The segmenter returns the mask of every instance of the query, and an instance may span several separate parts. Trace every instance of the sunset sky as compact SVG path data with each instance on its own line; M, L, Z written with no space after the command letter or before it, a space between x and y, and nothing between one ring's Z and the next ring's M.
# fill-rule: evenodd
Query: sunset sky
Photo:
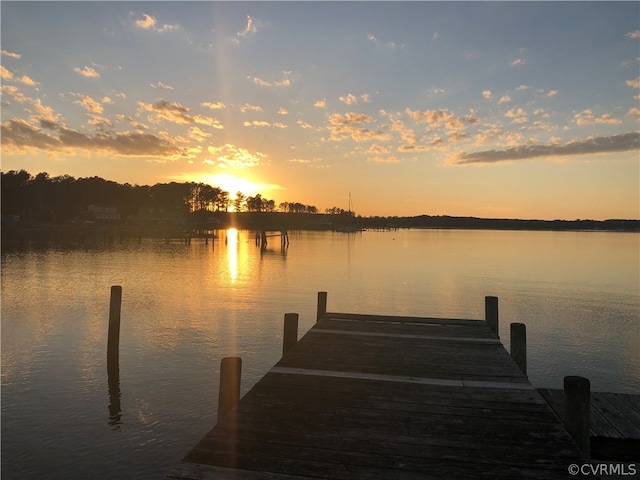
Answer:
M640 4L636 2L1 2L2 171L25 169L32 174L98 176L118 182L145 185L175 181L205 182L235 192L316 206L320 212L334 206L347 209L350 192L357 215L442 215L552 219L640 218Z

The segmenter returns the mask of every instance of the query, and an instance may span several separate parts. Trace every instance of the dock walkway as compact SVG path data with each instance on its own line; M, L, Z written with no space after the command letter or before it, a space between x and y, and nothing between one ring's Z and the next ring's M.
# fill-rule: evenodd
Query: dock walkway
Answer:
M596 458L626 461L640 461L640 395L600 392L590 392L590 440L592 457ZM561 420L565 420L563 410L565 391L558 389L541 388L537 389Z
M339 479L443 479L447 478L536 479L568 478L567 467L581 460L580 452L556 415L518 367L485 321L326 313L242 399L218 423L167 477L171 479L289 479L312 478Z

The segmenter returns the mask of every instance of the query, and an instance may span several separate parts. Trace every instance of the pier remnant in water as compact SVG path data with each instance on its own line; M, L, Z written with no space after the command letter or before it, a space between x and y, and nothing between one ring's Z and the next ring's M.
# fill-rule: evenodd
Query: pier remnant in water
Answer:
M239 357L226 357L221 360L218 406L218 422L230 410L237 404L240 398L240 387L241 381L242 359Z
M578 376L566 376L564 379L564 390L565 394L564 403L564 420L566 428L586 458L590 458L590 414L591 410L590 397L590 381L586 378Z
M492 296L485 296L485 320L491 329L495 334L497 338L499 338L498 321L498 297Z
M526 325L523 323L511 323L510 328L510 352L511 356L524 374L527 375L527 363L526 340Z

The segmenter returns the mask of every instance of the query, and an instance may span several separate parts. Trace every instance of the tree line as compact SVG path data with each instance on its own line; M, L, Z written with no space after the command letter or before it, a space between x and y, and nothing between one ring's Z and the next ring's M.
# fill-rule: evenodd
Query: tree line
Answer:
M123 219L138 215L142 208L152 208L174 215L187 215L194 212L227 212L231 209L238 212L277 212L276 202L261 195L247 196L238 191L232 199L228 192L219 187L197 182L180 182L159 183L151 186L126 183L122 184L95 176L77 179L68 175L51 177L46 171L33 176L25 170L11 171L0 173L1 209L2 215L18 215L22 220L57 223L76 220L86 214L89 205L111 206L116 208ZM289 213L317 213L317 208L297 202L283 202L279 204L279 211Z

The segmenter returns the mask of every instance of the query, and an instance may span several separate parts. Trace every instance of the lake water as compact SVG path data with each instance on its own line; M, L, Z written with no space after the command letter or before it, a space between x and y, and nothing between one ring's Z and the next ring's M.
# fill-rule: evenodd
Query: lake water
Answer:
M327 232L290 233L290 246L283 252L276 237L263 253L256 246L251 232L222 231L213 246L197 240L189 245L156 241L80 249L53 249L2 253L2 479L80 478L105 479L162 478L216 422L219 363L224 356L243 357L243 394L278 361L281 353L283 315L288 312L300 313L300 337L314 324L317 291L328 291L328 311L483 319L485 295L500 297L500 337L508 349L510 322L527 324L529 377L535 386L561 388L564 375L588 376L594 391L640 393L640 234L613 232L542 232L438 230L401 230L350 234ZM118 393L109 392L106 353L110 285L123 286L119 389L121 414L109 410Z

